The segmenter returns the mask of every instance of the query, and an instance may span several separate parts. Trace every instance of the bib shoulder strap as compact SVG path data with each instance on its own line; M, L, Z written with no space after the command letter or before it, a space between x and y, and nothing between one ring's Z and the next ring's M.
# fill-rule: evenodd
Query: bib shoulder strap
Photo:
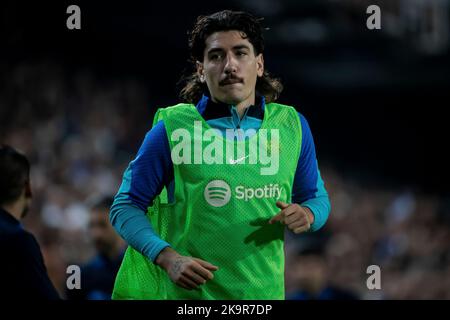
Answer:
M171 117L179 115L179 116L186 113L191 113L196 110L195 106L192 104L181 103L176 105L171 106L158 108L155 114L153 121L153 126L159 121L164 119L165 118Z

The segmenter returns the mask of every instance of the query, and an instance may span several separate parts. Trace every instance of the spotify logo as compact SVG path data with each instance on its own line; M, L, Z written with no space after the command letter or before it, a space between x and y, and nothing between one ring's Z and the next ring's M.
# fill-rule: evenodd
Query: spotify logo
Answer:
M214 180L209 182L205 188L204 193L204 197L207 202L212 206L217 207L221 207L225 205L230 201L231 195L231 190L229 185L225 181L221 180Z
M234 196L236 200L242 200L246 202L263 199L268 199L272 198L278 200L281 198L285 188L276 183L272 183L257 187L247 187L240 185L235 188L235 194ZM221 207L227 204L232 196L230 187L228 183L222 180L213 180L206 185L204 192L204 199L212 206L217 207Z

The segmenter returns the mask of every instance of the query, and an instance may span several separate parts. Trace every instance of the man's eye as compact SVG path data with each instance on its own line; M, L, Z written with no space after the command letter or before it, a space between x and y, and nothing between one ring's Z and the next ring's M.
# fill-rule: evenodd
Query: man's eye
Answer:
M215 54L211 55L210 59L212 60L216 60L220 59L221 56L218 54Z
M246 52L242 51L238 51L237 54L237 56L245 56L246 54Z

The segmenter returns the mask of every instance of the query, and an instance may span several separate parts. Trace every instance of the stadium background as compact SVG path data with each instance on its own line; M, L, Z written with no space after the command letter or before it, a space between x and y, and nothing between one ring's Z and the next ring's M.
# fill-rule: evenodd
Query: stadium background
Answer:
M287 236L287 294L323 280L351 292L362 299L450 299L450 198L449 194L446 119L443 112L449 101L450 69L449 48L450 34L450 0L337 1L327 0L313 1L229 0L225 1L96 2L80 1L38 2L6 1L1 12L0 89L0 143L8 143L26 153L32 161L32 181L34 200L31 214L25 219L25 226L37 236L52 280L63 295L67 265L84 263L93 255L93 248L86 234L88 203L97 196L114 194L118 189L123 171L135 153L151 123L155 108L177 103L177 81L187 66L187 33L196 16L227 8L247 10L264 17L267 28L265 61L267 69L283 80L285 88L280 101L297 107L308 119L314 135L321 171L331 198L332 210L326 227L316 235ZM382 30L366 29L366 7L377 3L382 9ZM69 31L66 27L66 7L71 4L80 5L82 29ZM382 290L368 290L366 269L371 263L381 266Z

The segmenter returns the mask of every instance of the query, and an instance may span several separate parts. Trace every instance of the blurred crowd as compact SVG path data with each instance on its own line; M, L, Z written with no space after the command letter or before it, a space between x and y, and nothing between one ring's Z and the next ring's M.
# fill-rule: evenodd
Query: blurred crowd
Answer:
M151 127L151 111L147 103L146 90L136 82L125 79L113 82L96 79L91 72L78 71L72 78L56 64L48 61L34 64L24 64L12 69L3 66L0 90L0 142L9 144L28 156L32 165L31 176L33 195L32 211L23 224L37 237L41 245L50 276L63 297L66 284L66 265L71 264L82 264L94 255L94 248L88 236L89 208L102 197L114 195L117 191L121 182L122 173L144 137L145 131Z
M326 227L317 233L298 236L287 236L287 292L293 293L300 288L315 288L318 292L326 286L335 287L346 291L358 299L450 299L450 211L448 200L431 195L422 194L407 186L399 187L372 185L356 179L347 177L345 172L338 172L329 165L322 169L325 183L330 196L332 208ZM368 290L367 280L372 273L366 270L371 265L380 266L381 282L381 290Z
M87 70L69 73L56 63L42 62L2 67L0 93L0 143L7 143L23 152L30 158L32 165L31 177L34 200L31 212L24 222L26 228L35 234L41 246L50 277L64 298L68 265L85 263L96 253L88 232L89 211L91 204L101 197L114 195L118 190L124 170L137 151L146 131L150 129L154 107L149 105L152 100L145 85L137 80L125 79L104 79ZM334 287L338 297L354 299L450 299L450 205L449 200L418 192L407 186L375 185L363 179L356 179L334 168L331 159L320 160L320 146L317 146L322 175L331 199L332 209L327 225L318 232L296 236L290 233L286 233L286 292L288 298L326 298L325 288ZM379 265L381 272L381 290L369 290L365 284L369 275L366 271L369 265Z

